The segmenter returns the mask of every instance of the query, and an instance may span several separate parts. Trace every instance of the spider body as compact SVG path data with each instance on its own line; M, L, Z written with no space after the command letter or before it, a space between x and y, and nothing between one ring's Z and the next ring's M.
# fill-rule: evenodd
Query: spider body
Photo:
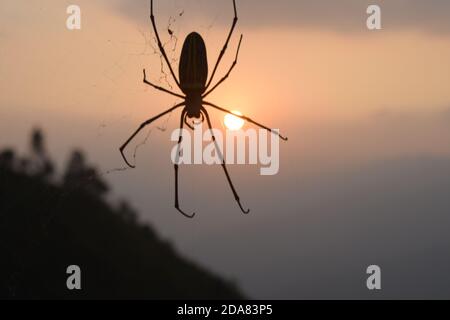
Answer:
M186 38L184 42L180 58L179 69L180 86L182 91L186 96L186 116L189 118L201 118L202 94L205 93L208 74L208 66L206 48L205 43L201 35L195 32L191 32Z
M150 5L151 14L150 17L158 46L162 56L167 64L173 79L181 91L184 95L174 92L152 83L147 80L145 69L143 70L144 76L144 83L151 86L156 89L177 97L184 100L158 115L142 123L138 128L119 149L122 156L127 165L132 168L136 167L129 163L124 153L126 147L142 129L156 120L180 107L184 107L181 113L180 122L180 130L185 124L192 129L194 129L187 121L188 118L201 118L202 123L206 118L208 126L211 131L213 142L215 140L209 115L205 107L208 106L229 114L232 114L247 121L276 134L283 140L288 140L277 132L253 120L248 117L234 114L229 110L220 107L212 103L205 101L205 97L207 96L226 80L237 63L237 60L242 39L241 35L237 49L235 59L228 71L215 85L210 88L218 67L226 51L229 42L238 20L235 0L233 0L234 16L233 22L224 46L221 50L211 75L208 80L208 63L205 43L202 37L198 33L194 32L190 33L185 39L182 50L179 63L179 79L176 77L159 36L153 12L153 0L151 0ZM244 210L242 206L238 195L228 173L227 168L219 147L216 142L217 152L223 164L221 164L232 192L236 201L243 213L248 213L250 210ZM175 175L175 208L181 213L187 217L192 218L195 214L188 214L181 210L179 205L178 190L178 175L179 165L174 163ZM178 147L180 146L182 137L180 132Z

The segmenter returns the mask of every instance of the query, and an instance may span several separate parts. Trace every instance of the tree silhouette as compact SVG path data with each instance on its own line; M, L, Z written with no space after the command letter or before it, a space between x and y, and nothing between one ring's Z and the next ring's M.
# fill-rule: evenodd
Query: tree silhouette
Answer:
M54 172L54 166L47 153L45 142L45 137L41 129L35 128L32 132L30 141L31 153L31 157L28 162L23 160L24 167L28 167L32 174L42 179L49 179Z
M137 221L137 213L131 206L127 201L123 200L119 203L118 213L124 220L130 223L136 223Z
M0 168L2 168L13 171L15 168L14 169L15 164L15 155L14 150L10 149L5 149L4 151L0 152Z
M109 188L106 182L102 180L97 171L94 167L90 167L86 162L83 152L79 150L74 150L68 162L66 170L63 179L64 185L69 188L80 188L95 196L102 196L108 192Z

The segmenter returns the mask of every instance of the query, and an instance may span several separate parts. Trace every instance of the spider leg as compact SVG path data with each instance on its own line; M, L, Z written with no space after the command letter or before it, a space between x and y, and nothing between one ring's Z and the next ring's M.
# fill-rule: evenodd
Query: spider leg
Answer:
M156 89L172 95L180 98L184 99L185 97L181 95L168 90L164 88L154 84L150 82L146 79L146 71L147 70L143 69L143 77L144 75L143 82L146 84L151 86Z
M178 182L178 170L179 166L178 163L174 163L175 175L175 208L182 214L186 217L188 218L192 218L195 216L195 212L191 215L188 214L181 210L179 206ZM182 141L182 133L183 125L187 111L184 109L182 112L180 120L180 134L178 142L177 155L178 157L180 150L180 145Z
M229 175L223 155L218 145L212 129L212 127L208 112L207 111L203 106L201 109L205 116L207 120L208 126L211 132L212 138L215 144L215 146L219 155L219 157L222 161L222 167L225 173L227 179L232 191L236 201L238 204L241 210L244 214L248 214L250 211L249 209L245 210L242 205L240 201L240 199L237 193Z
M155 18L153 12L153 0L151 0L151 13L150 17L153 29L155 33L156 39L158 43L158 46L162 55L168 66L172 76L178 87L181 89L179 81L175 75L175 74L169 60L159 36L159 34L156 25Z
M230 68L224 77L221 78L215 86L214 86L202 96L204 98L210 94L212 92L222 83L228 78L232 70L233 70L237 63L239 52L243 35L241 35L237 49L236 55L234 60Z
M160 114L142 123L138 128L130 137L119 149L122 156L125 162L129 167L134 168L135 168L135 166L130 164L126 158L126 157L123 152L126 147L141 130L145 127L150 124L154 121L180 107L185 105L185 101L172 107Z
M203 103L206 105L210 106L219 110L226 113L231 114L237 117L247 121L256 125L257 126L267 130L279 136L282 140L286 141L289 139L288 138L283 136L277 132L272 129L265 126L255 121L248 117L239 115L233 113L229 110L222 108L209 102L204 101Z
M234 30L238 20L235 0L233 0L234 16L234 17L231 28L225 43L220 53L210 78L206 86L206 90L210 86L218 67L226 51L229 42Z

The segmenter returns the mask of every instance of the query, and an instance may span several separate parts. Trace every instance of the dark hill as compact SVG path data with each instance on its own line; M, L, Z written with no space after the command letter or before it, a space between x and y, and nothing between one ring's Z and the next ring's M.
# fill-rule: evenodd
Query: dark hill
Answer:
M150 226L138 222L134 211L125 203L114 209L102 196L108 188L95 174L95 169L85 167L80 159L81 153L75 153L61 183L50 182L49 175L53 174L53 167L49 161L41 161L40 169L30 169L30 161L18 161L12 151L4 151L0 156L0 298L30 298L34 299L51 298L81 298L94 299L98 298L179 299L202 299L241 298L242 296L235 286L191 262L179 256L169 243L161 240ZM66 286L66 268L70 265L79 265L82 273L82 290L69 291Z

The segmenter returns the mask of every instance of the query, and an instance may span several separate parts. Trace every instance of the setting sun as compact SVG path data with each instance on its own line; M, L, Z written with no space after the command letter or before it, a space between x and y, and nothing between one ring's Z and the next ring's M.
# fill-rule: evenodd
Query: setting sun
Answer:
M243 127L244 123L244 120L234 115L230 114L226 114L224 118L224 123L227 128L227 129L235 131L239 130ZM243 114L238 111L232 111L234 114L242 116L242 115Z

